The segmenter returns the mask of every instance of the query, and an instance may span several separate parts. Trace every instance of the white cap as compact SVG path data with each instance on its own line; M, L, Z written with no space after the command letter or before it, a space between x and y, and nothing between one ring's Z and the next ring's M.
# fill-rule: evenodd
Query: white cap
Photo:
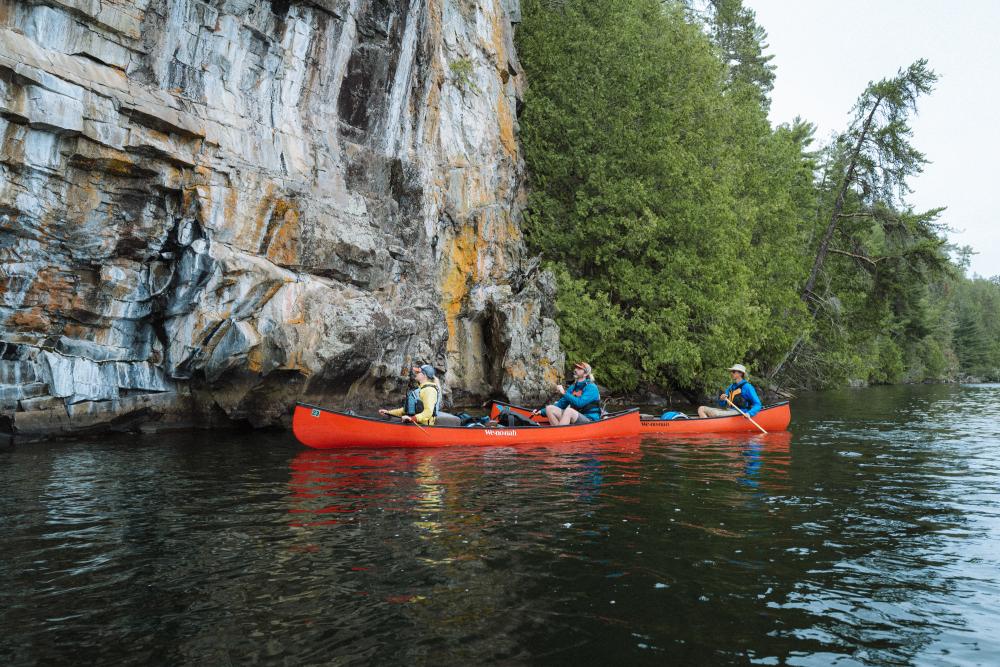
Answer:
M747 374L747 370L744 365L739 364L735 364L726 370L731 371L737 371L742 373L745 378Z

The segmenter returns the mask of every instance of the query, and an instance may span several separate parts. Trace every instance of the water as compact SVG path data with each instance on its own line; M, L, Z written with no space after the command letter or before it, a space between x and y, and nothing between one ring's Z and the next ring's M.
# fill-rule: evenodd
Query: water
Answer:
M285 434L195 434L21 446L0 454L0 664L480 664L484 662L570 664L1000 665L1000 386L929 386L844 391L802 398L793 404L792 435L592 444L530 449L501 448L436 451L319 452L302 449Z

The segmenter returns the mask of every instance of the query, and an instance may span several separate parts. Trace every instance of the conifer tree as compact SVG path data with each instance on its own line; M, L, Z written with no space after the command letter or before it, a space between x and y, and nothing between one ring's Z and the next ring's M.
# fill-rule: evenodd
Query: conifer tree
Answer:
M832 248L833 237L845 219L866 220L881 226L887 232L899 232L900 239L910 233L919 241L913 251L922 253L938 234L929 227L941 209L916 215L910 210L898 211L903 199L910 191L906 179L921 172L926 159L910 142L909 115L915 112L918 96L930 92L938 76L927 67L927 60L920 59L892 78L869 84L854 107L854 117L848 130L840 137L831 154L830 169L837 173L835 197L808 276L800 294L813 312L821 305L816 293L816 285L831 250L874 267L880 260L851 249L857 248L858 234L846 235L847 248ZM853 201L857 210L846 210Z

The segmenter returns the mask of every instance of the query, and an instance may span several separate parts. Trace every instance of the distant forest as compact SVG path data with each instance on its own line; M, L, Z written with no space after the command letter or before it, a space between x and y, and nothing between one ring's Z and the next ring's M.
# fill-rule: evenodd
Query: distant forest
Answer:
M926 60L907 64L858 92L849 126L824 144L806 118L772 128L767 116L775 73L763 28L739 0L688 2L655 0L522 0L523 20L518 32L518 51L529 82L520 123L531 190L524 221L529 243L558 278L559 325L567 354L593 363L602 384L617 392L665 387L693 393L718 383L721 368L742 360L765 387L818 388L861 382L874 384L964 379L1000 380L1000 278L967 277L970 250L948 245L940 209L917 211L907 202L910 180L927 161L911 137L910 120L923 97L932 93L937 77Z

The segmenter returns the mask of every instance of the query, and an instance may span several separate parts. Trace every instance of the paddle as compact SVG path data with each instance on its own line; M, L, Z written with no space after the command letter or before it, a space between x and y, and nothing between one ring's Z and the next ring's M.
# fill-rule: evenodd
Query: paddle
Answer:
M762 427L745 412L738 407L726 396L726 401L730 406L738 411L742 415L746 418L759 429L762 433L767 434L768 432Z
M407 420L402 418L403 423L408 423L412 424L418 428L425 436L431 438L432 436L425 430L423 426L416 422L416 420L411 417Z
M426 437L433 438L413 417L408 415L405 415L397 418L404 424L408 423L412 424L418 428ZM388 413L387 409L386 411L380 410L380 414L387 417L392 418Z

